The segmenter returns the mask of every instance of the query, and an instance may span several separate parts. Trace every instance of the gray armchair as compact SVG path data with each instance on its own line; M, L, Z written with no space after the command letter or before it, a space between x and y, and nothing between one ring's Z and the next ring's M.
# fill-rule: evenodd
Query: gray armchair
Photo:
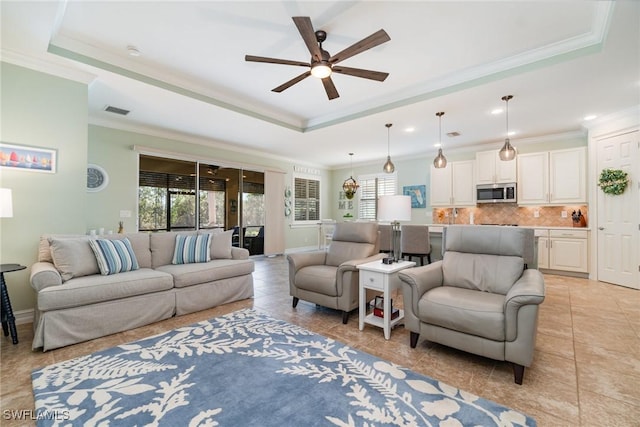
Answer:
M289 271L290 294L293 298L292 307L296 307L300 299L343 312L343 324L347 323L350 312L359 306L359 270L355 267L359 264L373 261L386 257L378 252L378 225L374 223L345 222L336 224L331 242L327 251L302 252L288 255Z
M401 271L399 275L402 282L405 313L405 327L410 330L410 346L415 349L420 335L430 341L497 360L512 362L516 384L522 384L524 369L532 364L536 337L539 305L543 302L545 294L544 279L538 270L526 269L526 265L535 265L534 230L515 227L483 226L459 226L446 227L443 234L443 259L429 265Z

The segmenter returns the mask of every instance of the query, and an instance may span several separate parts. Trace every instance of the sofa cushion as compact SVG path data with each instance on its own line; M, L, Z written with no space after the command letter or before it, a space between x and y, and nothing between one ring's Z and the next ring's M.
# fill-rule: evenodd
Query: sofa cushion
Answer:
M210 261L210 254L211 234L194 235L181 235L176 235L174 255L172 260L172 264L204 263Z
M330 296L337 296L337 280L336 282L337 267L326 265L311 265L313 266L302 267L295 275L295 283L297 288Z
M150 234L151 264L152 269L161 266L171 264L174 253L176 236L177 234L186 235L196 235L197 231L193 231L189 232L159 232Z
M232 259L232 252L231 254L233 229L225 231L218 229L214 229L212 230L203 230L199 231L199 234L208 234L212 236L211 249L211 259Z
M497 341L504 341L505 337L504 302L504 295L495 294L473 290L447 286L442 286L430 290L423 295L418 303L419 318L424 322L457 331Z
M120 273L128 271L137 270L139 267L129 239L128 238L114 240L102 239L89 240L89 244L95 255L101 275L107 275Z
M137 295L141 295L173 289L173 277L166 273L149 269L143 268L115 275L103 276L96 274L90 276L78 277L72 279L60 286L53 286L42 289L38 294L37 301L38 309L42 311L55 310L88 305L101 302L121 299Z
M137 261L140 268L151 268L150 234L146 232L141 232L139 233L123 233L109 234L100 236L102 239L119 240L126 238L129 240Z
M174 280L174 287L179 288L186 287L228 278L251 274L254 270L254 262L251 260L231 260L218 259L204 263L182 264L176 265L170 264L159 267L155 270L170 274Z
M50 240L55 239L70 239L86 238L89 236L82 234L75 235L63 234L43 234L40 238L38 249L38 262L46 262L53 263L53 259L51 253Z
M524 258L513 256L505 256L482 254L475 254L449 251L444 254L442 267L443 271L443 281L445 285L502 294L506 294L521 275L524 269Z
M56 268L60 272L63 282L67 281L75 277L79 277L88 275L99 274L99 268L94 254L89 244L89 236L74 238L51 238L49 241L52 259Z

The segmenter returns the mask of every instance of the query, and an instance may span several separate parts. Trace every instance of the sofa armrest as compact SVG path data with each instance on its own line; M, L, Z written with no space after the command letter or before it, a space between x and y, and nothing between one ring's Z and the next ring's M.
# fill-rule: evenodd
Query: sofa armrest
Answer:
M57 286L62 284L62 278L59 272L52 263L46 262L37 262L32 265L30 275L30 283L33 289L37 292L41 291L41 290L51 286Z
M423 266L406 269L399 272L398 276L403 283L403 290L405 309L410 310L417 316L418 312L418 302L424 293L435 287L442 286L443 280L442 261L436 261L436 262Z
M505 296L504 310L505 314L506 330L507 340L513 340L517 335L518 324L517 323L519 309L523 306L528 305L539 305L544 301L545 293L544 279L542 274L538 270L530 269L526 269L521 277L516 282Z
M239 260L244 260L249 259L250 251L244 248L234 247L232 245L231 250L232 259Z

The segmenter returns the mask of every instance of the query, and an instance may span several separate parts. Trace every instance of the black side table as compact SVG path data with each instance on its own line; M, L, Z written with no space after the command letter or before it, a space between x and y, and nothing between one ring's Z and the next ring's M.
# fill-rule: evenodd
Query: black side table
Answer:
M0 264L1 310L1 319L4 336L8 336L10 331L13 344L17 344L18 342L17 332L15 322L15 317L14 317L8 292L4 278L4 273L17 271L25 269L27 267L17 264Z

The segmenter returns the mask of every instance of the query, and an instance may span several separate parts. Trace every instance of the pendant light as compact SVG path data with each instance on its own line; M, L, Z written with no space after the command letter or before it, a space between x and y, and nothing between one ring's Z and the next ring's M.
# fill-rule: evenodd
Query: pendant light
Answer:
M383 171L386 173L393 173L395 169L395 167L393 163L390 158L390 128L392 125L391 123L387 123L385 126L387 127L388 132L388 154L386 163L383 166Z
M342 187L344 192L347 199L352 199L356 193L358 188L359 188L359 184L355 180L353 177L352 157L354 153L348 153L351 158L351 176L346 180L344 182Z
M445 168L447 164L447 161L445 157L442 152L442 143L441 134L442 136L441 127L441 117L446 113L442 112L437 112L436 114L439 118L439 140L440 146L438 150L438 153L433 162L435 168Z
M516 156L516 152L514 147L510 144L509 133L508 108L508 101L514 97L512 95L508 95L501 98L506 104L506 135L505 142L503 146L499 152L499 158L503 161L509 161L514 160Z

